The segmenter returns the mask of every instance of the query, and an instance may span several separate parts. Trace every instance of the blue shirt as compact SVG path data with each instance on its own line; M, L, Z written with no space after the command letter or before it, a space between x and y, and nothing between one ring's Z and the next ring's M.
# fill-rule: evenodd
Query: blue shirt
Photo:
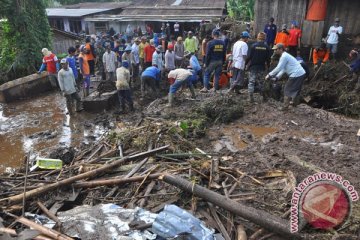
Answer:
M122 62L122 56L125 51L124 51L126 47L126 45L124 45L120 44L119 46L114 48L113 51L116 53L118 62Z
M78 77L78 73L76 64L76 60L75 56L68 56L66 59L68 63L70 68L71 68L75 79Z
M274 44L275 39L277 32L277 26L274 24L267 24L264 29L264 31L266 34L266 40L267 44Z
M157 80L158 82L160 79L160 71L157 67L153 66L146 68L144 72L143 70L142 77L151 77Z
M214 39L210 41L209 42L207 46L206 57L206 66L207 66L213 61L220 61L224 62L226 54L224 41L223 41L219 39Z
M201 70L201 67L199 62L195 55L192 55L190 59L190 65L192 68L196 73Z

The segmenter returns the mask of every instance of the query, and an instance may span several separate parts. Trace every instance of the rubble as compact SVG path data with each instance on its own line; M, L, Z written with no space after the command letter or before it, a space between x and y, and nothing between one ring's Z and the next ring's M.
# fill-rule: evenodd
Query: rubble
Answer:
M297 183L313 172L333 170L345 176L357 189L359 185L357 173L360 169L357 160L360 156L356 134L358 128L356 120L347 119L320 109L315 109L302 104L284 114L278 111L279 103L272 100L262 104L250 104L244 100L245 96L220 93L199 94L198 101L193 101L182 95L178 97L181 102L174 108L166 108L166 99L158 99L147 105L142 106L142 113L120 116L116 122L111 123L103 116L96 120L108 126L113 125L108 133L90 146L74 153L74 158L66 163L61 170L39 170L26 175L23 170L0 175L0 206L2 210L1 216L8 232L0 230L0 234L10 237L24 230L24 225L12 224L14 219L20 222L28 217L20 217L22 209L30 213L47 215L50 219L62 221L63 212L74 211L80 207L93 207L109 204L116 205L128 210L140 207L154 214L161 212L168 205L173 204L188 211L197 219L204 222L207 229L213 228L226 239L234 239L246 236L250 239L328 239L333 235L328 232L317 232L305 226L301 234L292 234L289 230L289 210L292 191ZM359 217L360 208L358 203L354 203L352 216L344 229L338 230L340 234L357 235L360 225ZM72 237L71 231L55 226L54 230L66 239ZM215 145L223 135L229 136L226 140L229 144L215 151ZM23 184L27 178L26 203L23 207L24 190ZM50 238L54 232L40 231ZM338 144L343 144L335 152L332 148ZM147 231L151 232L151 226L147 226ZM258 103L261 96L255 96ZM337 143L328 145L321 143ZM238 151L231 151L234 147Z

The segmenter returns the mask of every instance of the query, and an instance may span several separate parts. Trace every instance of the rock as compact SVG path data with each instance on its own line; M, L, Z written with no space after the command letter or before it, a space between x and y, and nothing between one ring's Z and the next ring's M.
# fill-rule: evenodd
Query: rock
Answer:
M59 148L50 153L49 158L55 159L59 159L63 161L64 164L68 164L71 163L74 158L75 154L75 150L71 147L63 147Z

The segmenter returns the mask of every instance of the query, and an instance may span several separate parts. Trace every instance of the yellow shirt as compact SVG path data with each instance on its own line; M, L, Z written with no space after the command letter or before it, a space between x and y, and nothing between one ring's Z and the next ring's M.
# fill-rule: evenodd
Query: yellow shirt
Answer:
M139 45L139 58L144 58L144 49L147 44L148 43L142 43L142 41Z

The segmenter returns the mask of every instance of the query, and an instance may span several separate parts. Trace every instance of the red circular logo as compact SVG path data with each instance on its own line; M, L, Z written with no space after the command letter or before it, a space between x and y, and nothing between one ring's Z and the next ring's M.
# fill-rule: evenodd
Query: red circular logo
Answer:
M342 225L346 220L349 215L350 211L350 202L348 197L345 191L341 188L333 184L329 183L319 183L309 187L303 195L301 203L301 207L303 215L307 222L315 228L320 229L329 229L338 227Z

